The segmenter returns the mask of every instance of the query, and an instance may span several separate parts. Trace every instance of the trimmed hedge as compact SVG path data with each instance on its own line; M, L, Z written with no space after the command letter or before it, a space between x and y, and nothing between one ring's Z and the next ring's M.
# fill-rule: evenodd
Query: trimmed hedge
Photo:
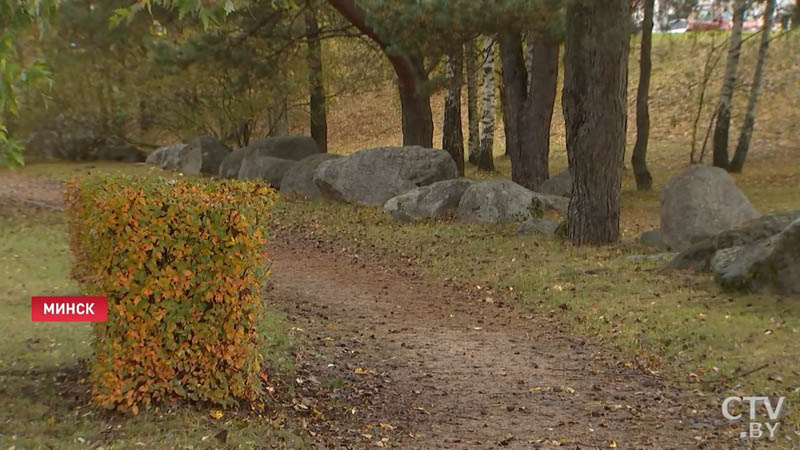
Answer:
M260 338L256 330L262 311L259 295L267 276L266 245L268 212L276 197L275 191L262 184L224 181L141 179L116 177L90 179L69 184L66 193L70 243L74 258L72 274L87 293L109 297L108 322L95 324L94 357L89 363L92 401L99 406L136 413L142 404L178 399L210 402L225 406L255 399L261 392L260 372L263 356L259 351Z

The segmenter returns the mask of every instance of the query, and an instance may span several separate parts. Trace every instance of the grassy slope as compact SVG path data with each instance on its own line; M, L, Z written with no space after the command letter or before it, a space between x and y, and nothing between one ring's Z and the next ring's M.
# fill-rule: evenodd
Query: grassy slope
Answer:
M135 418L125 418L95 410L86 405L86 387L78 361L90 356L91 326L81 323L31 323L30 318L30 296L35 295L73 295L81 292L69 276L69 252L64 221L60 213L28 209L19 209L0 205L0 328L4 336L0 341L0 430L0 448L14 447L21 449L46 448L93 448L101 444L106 448L220 448L220 443L213 436L222 430L227 430L229 448L251 448L264 445L291 448L303 447L303 441L269 417L240 417L229 415L219 420L211 418L207 409L177 408L145 411ZM286 373L293 371L293 358L284 318L270 311L261 327L273 367ZM46 175L62 179L89 172L151 174L150 169L116 164L49 164L28 167L23 172Z

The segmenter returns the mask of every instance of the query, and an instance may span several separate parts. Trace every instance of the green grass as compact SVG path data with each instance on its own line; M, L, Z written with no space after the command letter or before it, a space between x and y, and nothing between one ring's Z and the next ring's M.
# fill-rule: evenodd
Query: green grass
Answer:
M210 417L208 409L183 406L145 410L136 417L123 416L98 410L89 406L81 360L90 357L91 327L82 323L33 323L30 319L30 296L35 295L71 295L80 293L76 284L69 279L69 253L64 222L60 213L0 206L0 327L3 337L0 341L0 430L0 448L35 449L41 448L76 449L103 447L107 449L144 448L154 449L179 448L221 448L223 443L213 436L227 430L227 448L254 448L274 445L279 448L300 448L306 445L303 440L268 417L228 413L218 421ZM292 343L286 334L285 317L269 310L260 329L265 338L264 350L271 370L288 375L294 371ZM70 166L34 167L30 170L49 174L73 172Z

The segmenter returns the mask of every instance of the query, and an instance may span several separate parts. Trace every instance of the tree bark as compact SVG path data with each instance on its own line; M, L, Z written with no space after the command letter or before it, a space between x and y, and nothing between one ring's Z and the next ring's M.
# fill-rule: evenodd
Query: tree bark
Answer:
M649 107L649 93L652 65L651 59L652 37L654 22L654 6L655 0L644 0L644 18L642 32L640 59L640 74L637 95L637 136L631 159L632 166L638 191L647 191L652 190L653 178L647 166L646 158L648 146L650 126Z
M729 168L730 172L739 173L742 171L746 158L748 152L756 118L756 108L760 94L760 90L763 78L764 66L767 58L770 40L770 31L772 27L775 8L776 0L768 0L764 15L764 22L757 61L744 121L733 159Z
M445 69L447 85L445 96L445 104L443 126L443 149L449 153L458 167L459 175L463 177L465 168L464 153L464 142L462 124L461 95L463 76L463 52L460 48L447 57Z
M746 0L736 0L734 5L733 24L724 78L717 110L717 119L714 132L713 143L713 162L714 166L727 169L729 165L729 157L728 146L732 104L741 50L743 20L746 7Z
M529 76L526 65L520 33L506 32L500 35L500 52L503 66L504 90L504 102L506 110L506 144L511 160L513 181L534 191L539 189L542 183L549 178L549 153L550 131L557 86L559 57L559 42L551 37L542 35L534 37L529 49L533 59Z
M797 29L800 25L800 0L796 0L795 2L795 6L793 10L793 14L792 18L791 27L793 29Z
M476 48L474 40L468 40L465 45L465 52L467 79L468 113L468 162L477 166L478 155L480 146L480 139L478 109L478 90L477 67L476 61L477 59Z
M627 69L629 40L630 0L608 0L604 2L573 1L568 3L566 17L565 74L562 98L566 127L567 148L570 168L574 180L572 194L568 212L567 235L574 245L613 243L619 239L620 196L622 172L625 144Z
M310 106L310 130L311 136L316 142L321 152L327 153L327 125L325 92L323 76L323 67L319 25L316 14L317 3L310 1L307 6L305 16L308 51L307 57L309 68Z
M481 135L480 148L477 157L477 161L478 169L484 171L494 171L493 151L494 143L495 107L495 79L494 75L495 67L494 44L494 38L490 36L485 36L483 44L483 77L482 86L483 90L482 94L481 125L480 133Z
M424 64L424 59L420 54L408 53L402 53L390 48L389 42L377 33L368 23L366 12L353 0L328 0L329 4L333 7L362 33L376 43L388 58L397 75L402 114L403 146L417 145L429 148L433 146L433 120L430 102L430 96L426 89L425 84L428 80Z

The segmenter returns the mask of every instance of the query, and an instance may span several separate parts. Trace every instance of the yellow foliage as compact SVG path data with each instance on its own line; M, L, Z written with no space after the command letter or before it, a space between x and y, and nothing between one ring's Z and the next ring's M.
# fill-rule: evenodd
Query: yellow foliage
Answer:
M260 372L263 356L258 351L260 340L256 327L262 313L259 295L266 278L266 253L268 212L275 199L275 191L264 185L234 181L150 180L116 177L69 183L66 194L70 241L74 258L72 274L86 292L109 297L108 322L95 324L94 356L89 365L93 402L99 406L136 413L142 404L177 399L205 401L224 406L255 399L261 392Z

